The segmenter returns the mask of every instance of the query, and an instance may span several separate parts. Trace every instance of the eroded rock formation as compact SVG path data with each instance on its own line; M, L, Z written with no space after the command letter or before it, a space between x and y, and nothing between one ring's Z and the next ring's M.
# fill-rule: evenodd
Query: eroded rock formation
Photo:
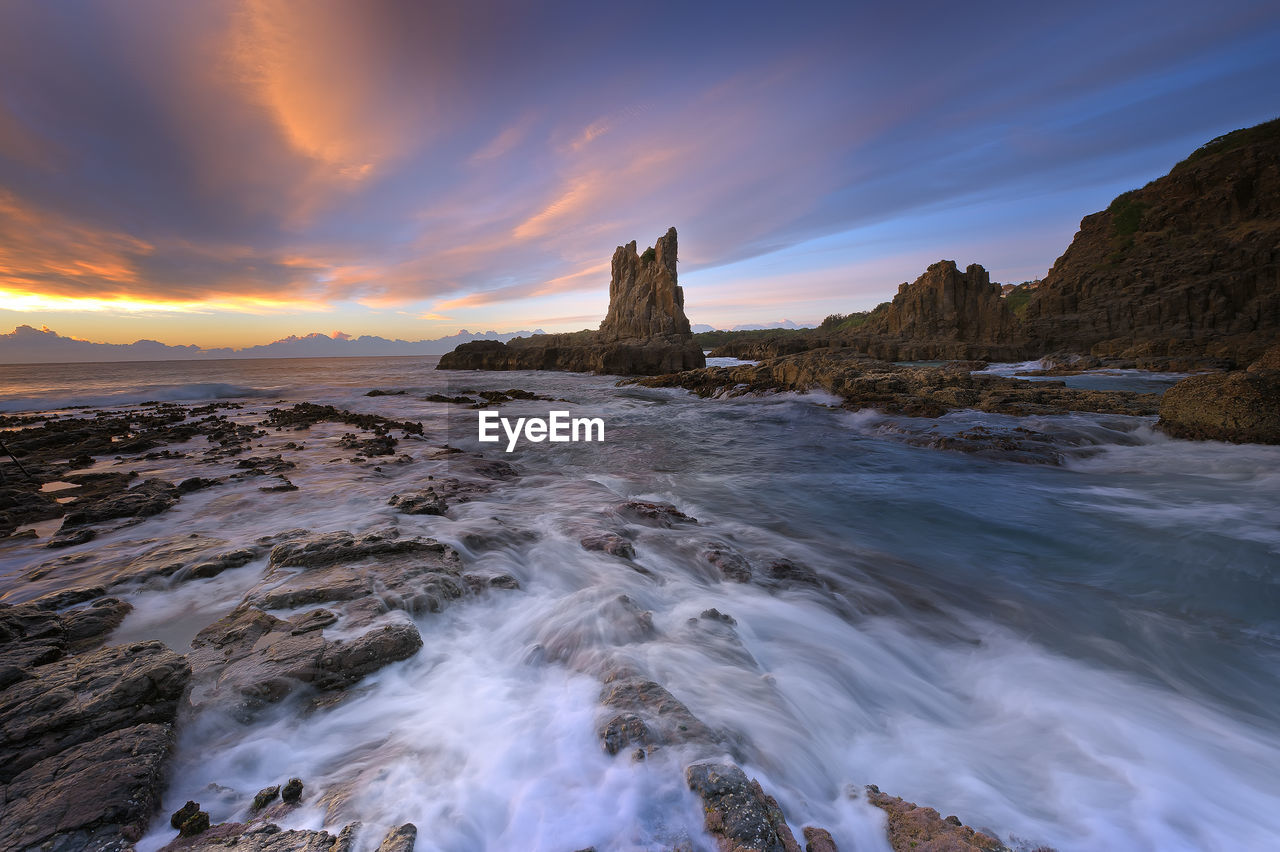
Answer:
M944 260L933 264L911 284L903 283L891 303L878 309L857 332L850 336L850 345L875 357L891 360L975 359L1004 360L1020 357L1026 349L1026 339L1002 295L1000 285L992 283L986 268L972 263L961 273L954 261Z
M516 338L506 343L495 341L476 341L461 345L441 358L438 369L529 370L555 370L627 375L653 375L706 366L701 348L694 342L684 310L683 290L677 285L677 233L672 227L653 247L638 255L635 241L614 250L609 310L599 330Z

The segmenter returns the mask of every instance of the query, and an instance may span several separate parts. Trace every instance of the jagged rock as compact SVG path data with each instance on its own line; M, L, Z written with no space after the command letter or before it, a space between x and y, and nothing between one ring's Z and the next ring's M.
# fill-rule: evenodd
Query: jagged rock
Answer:
M611 263L610 302L607 315L600 327L601 339L606 341L640 339L668 336L687 336L691 334L690 324L684 313L684 295L677 283L678 246L676 229L672 227L656 241L655 246L642 257L638 255L636 241L616 248Z
M279 796L281 788L280 785L274 785L261 789L255 796L250 809L255 812L261 810L269 805Z
M180 830L184 824L200 811L200 804L192 800L188 800L185 804L171 815L170 820L170 825L173 829Z
M1213 440L1247 443L1280 444L1280 370L1261 369L1220 374L1196 375L1182 380L1166 391L1161 401L1159 427L1174 437L1200 440Z
M441 358L437 369L524 370L558 370L627 375L653 375L706 366L701 347L694 342L684 308L684 293L677 283L677 235L673 227L641 256L634 241L616 249L613 257L609 310L598 331L516 338L505 343L497 341L475 341L463 344Z
M719 742L719 737L663 686L640 676L622 676L607 682L603 688L600 700L602 706L613 712L597 732L607 753L616 754L631 744L644 746L695 743L710 745Z
M190 672L184 659L157 642L144 642L40 662L20 671L21 678L0 685L0 799L6 807L0 825L0 848L60 852L89 849L117 852L140 838L163 790L163 766L172 745L172 727ZM15 615L16 606L4 612L4 647L47 641L50 647L74 641L74 630L68 631L62 616L45 611L43 621L30 617L36 607L27 608L27 616Z
M33 676L31 669L62 658L65 654L87 650L101 643L108 633L120 624L133 607L129 603L113 598L103 598L90 605L59 614L52 612L61 595L18 605L0 605L0 690L10 684ZM70 594L71 601L81 594Z
M696 524L698 521L668 504L633 500L621 504L617 510L619 515L628 520L639 522L651 526L663 528L670 528L678 524Z
M589 551L599 551L626 559L634 559L635 555L634 547L631 542L619 534L611 532L602 532L586 535L580 539L580 546Z
M336 837L325 831L299 830L285 830L270 822L224 823L213 826L193 837L180 836L160 850L160 852L259 852L353 852L359 823L346 825Z
M201 631L192 642L191 661L195 683L189 699L195 707L223 697L231 699L240 710L254 710L259 704L278 702L304 683L324 692L346 688L380 667L409 658L421 648L422 640L416 628L408 621L398 621L375 627L353 639L327 640L319 630L296 632L296 622L279 619L244 603L232 613Z
M867 801L885 811L888 816L888 839L894 852L1012 852L996 838L963 825L957 817L942 818L938 811L885 794L873 785L866 788Z
M724 579L740 583L749 583L753 575L750 565L741 555L729 550L717 548L712 548L702 554L705 559L719 570Z
M287 804L296 804L300 802L304 786L303 782L297 778L292 778L286 783L281 791L281 801Z
M764 793L757 781L748 778L739 766L722 763L696 763L686 767L686 779L689 786L703 801L705 825L708 832L714 836L721 852L800 852L800 848L787 825L776 800Z
M838 852L838 848L830 834L827 830L812 826L807 826L802 829L805 842L805 852Z
M988 272L981 265L971 264L962 274L954 261L944 260L933 264L911 284L903 283L891 303L876 310L861 327L849 335L848 343L860 351L889 361L954 359L1012 360L1023 354L1026 348L1025 335L1001 294L1000 286L991 282Z
M177 487L168 482L157 479L147 479L138 485L120 493L109 495L91 502L83 498L77 499L74 509L65 516L63 524L64 529L123 518L143 518L163 512L177 503L179 496Z
M376 852L413 852L416 843L417 827L412 823L406 823L386 833Z
M387 503L394 506L402 513L414 515L444 515L452 504L468 502L476 496L490 492L493 486L482 482L467 482L451 477L434 481L420 491L402 495L393 495Z
M163 791L164 762L171 747L173 733L169 724L144 723L110 732L50 756L26 769L0 788L4 806L4 819L0 821L0 848L16 850L45 850L59 852L89 849L105 852L123 852L141 838Z

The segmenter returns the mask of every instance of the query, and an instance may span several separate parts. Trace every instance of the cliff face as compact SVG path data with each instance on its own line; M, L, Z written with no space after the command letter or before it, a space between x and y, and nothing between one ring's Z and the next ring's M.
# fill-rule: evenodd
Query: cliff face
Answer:
M477 341L463 345L442 357L437 369L532 370L555 370L627 375L655 375L706 366L701 348L694 342L684 308L683 290L677 285L677 233L673 227L653 247L639 256L636 242L617 247L613 255L609 310L598 331L516 338L505 344L497 341Z
M1211 141L1166 175L1139 189L1119 196L1106 210L1085 217L1074 239L1029 302L1023 321L1037 351L1068 350L1123 357L1197 355L1249 364L1280 334L1280 123L1279 119Z
M990 360L1022 357L1027 341L1002 296L1000 285L991 283L989 274L981 265L972 264L962 273L954 261L944 260L931 265L915 282L902 284L891 303L874 311L864 325L846 337L844 343L874 356L891 360L972 359Z

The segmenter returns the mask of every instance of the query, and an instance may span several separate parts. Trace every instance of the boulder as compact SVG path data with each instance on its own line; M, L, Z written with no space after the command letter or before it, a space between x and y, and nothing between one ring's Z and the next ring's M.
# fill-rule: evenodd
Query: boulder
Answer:
M788 826L775 799L765 794L758 782L748 778L740 767L726 763L696 763L686 767L686 780L689 787L702 799L706 829L717 841L720 852L800 852L800 848Z
M1261 369L1192 376L1182 380L1166 391L1161 401L1159 428L1175 437L1197 440L1213 440L1243 443L1280 444L1280 370Z

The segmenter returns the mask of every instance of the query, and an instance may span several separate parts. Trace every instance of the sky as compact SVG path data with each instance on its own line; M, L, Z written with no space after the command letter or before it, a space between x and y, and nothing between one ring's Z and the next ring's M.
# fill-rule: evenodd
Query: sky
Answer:
M691 322L723 327L871 308L940 258L985 265L1003 283L1042 277L1068 244L1082 217L1161 174L1209 138L1280 115L1280 6L1273 2L941 3L414 2L298 0L60 2L6 0L0 6L0 331L22 323L93 341L245 346L312 331L416 340L471 330L594 328L605 313L612 249L635 239L644 248L673 225L680 233L680 277Z

